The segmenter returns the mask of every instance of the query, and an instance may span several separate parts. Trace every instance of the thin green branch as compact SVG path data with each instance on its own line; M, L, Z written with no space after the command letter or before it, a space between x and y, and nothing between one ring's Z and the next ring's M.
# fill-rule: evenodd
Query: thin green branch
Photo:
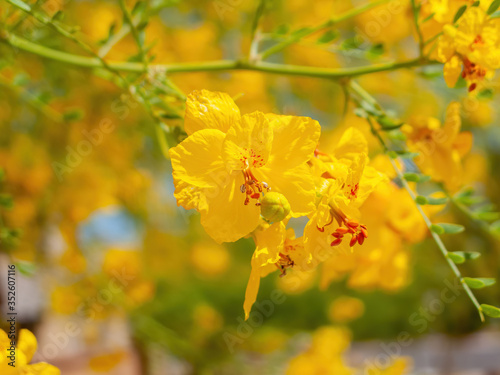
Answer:
M119 4L124 16L125 21L129 26L131 33L135 41L139 51L139 54L144 66L143 67L145 73L148 69L148 60L147 55L143 47L143 43L140 39L139 32L134 24L132 17L130 13L127 8L124 0L119 0Z
M412 10L414 22L418 38L419 50L419 55L422 57L424 54L424 47L425 45L423 36L422 32L420 28L419 19L419 8L416 4L416 0L411 0Z
M410 68L440 63L418 58L405 61L379 64L350 68L333 69L259 62L253 62L233 60L224 60L195 63L185 63L166 65L162 64L150 65L150 69L155 69L163 71L167 74L190 72L226 71L237 70L250 70L278 74L334 79L343 79L368 74L406 68ZM71 54L45 47L11 34L4 34L0 39L15 48L47 58L76 66L90 68L103 68L101 59ZM107 64L112 70L141 73L143 69L143 64L134 62L108 62Z
M404 188L405 188L415 204L427 227L430 232L432 237L446 260L449 266L455 275L461 282L464 289L472 302L478 311L481 321L484 322L484 315L480 304L470 288L465 282L459 269L449 256L449 252L438 234L434 232L431 228L433 224L420 205L416 203L416 195L409 185L393 158L388 156L393 167ZM371 104L377 103L375 99L371 96L355 82L352 82L350 86L353 92L363 99L369 99ZM391 150L374 125L370 118L368 122L370 126L371 131L376 137L383 148L386 154ZM378 108L381 107L377 104Z
M286 40L271 47L263 51L260 55L262 60L263 60L276 53L281 51L290 45L296 43L301 39L332 27L339 23L350 19L375 7L389 2L391 0L377 0L356 8L354 8L344 13L337 17L332 18L315 27L303 29L304 30L293 35Z

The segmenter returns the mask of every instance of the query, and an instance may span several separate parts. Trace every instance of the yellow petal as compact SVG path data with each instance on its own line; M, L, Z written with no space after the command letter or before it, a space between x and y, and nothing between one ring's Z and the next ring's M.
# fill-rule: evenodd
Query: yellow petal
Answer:
M443 72L445 81L448 87L453 88L456 84L460 76L462 69L461 62L458 56L454 55L451 59L444 64L444 68Z
M169 152L173 169L173 176L176 181L181 180L191 185L198 187L214 187L218 186L218 181L226 175L226 168L221 156L221 151L225 134L219 130L211 129L204 129L196 132L175 147L170 149Z
M273 138L273 132L268 120L262 112L255 112L243 116L240 122L234 123L228 131L223 146L223 156L229 170L242 170L251 167L257 168L261 167L267 163L271 149Z
M244 307L245 316L245 320L247 320L249 316L252 307L257 298L257 296L260 284L260 272L259 267L254 267L252 263L252 268L250 276L245 293L245 298L243 307Z
M368 146L367 141L364 135L358 129L351 127L346 130L339 141L337 146L334 152L334 156L339 159L346 158L352 160L356 157L357 154L368 154Z
M240 113L238 108L232 99L228 94L219 92L211 92L207 90L195 91L188 95L186 103L185 123L184 124L185 130L189 136L200 129L217 129L225 133L233 123L239 122L240 118Z
M286 232L284 223L280 222L272 225L265 229L256 231L255 234L256 249L251 260L252 269L245 294L244 308L245 314L245 319L248 319L252 306L256 300L260 283L260 278L266 274L268 266L274 264L278 261L280 252L283 248Z
M445 145L451 145L455 140L460 131L461 126L460 109L460 104L457 102L453 102L448 105L446 113L446 117L442 128L446 137L444 138L442 143Z
M458 134L453 145L453 148L458 151L459 154L461 158L465 156L471 149L473 144L473 137L472 133L467 131L468 132L462 132Z
M260 168L255 171L255 175L261 181L266 181L272 190L280 193L284 195L290 204L293 217L303 216L308 214L315 209L315 198L316 200L315 185L310 168L306 162L291 169L287 169L287 160L276 160L272 166L267 166Z
M321 129L318 122L308 117L289 116L269 114L265 114L269 120L273 129L273 136L272 153L268 162L272 167L275 162L279 163L285 159L288 167L294 167L308 160L312 157L315 150L318 144Z
M17 347L21 352L23 352L26 357L26 361L29 363L37 349L37 341L33 333L26 329L22 329L20 332Z
M220 181L220 186L204 190L206 202L206 207L199 207L201 216L201 222L206 232L218 243L235 241L247 235L257 227L260 215L260 208L252 202L248 205L244 205L245 195L241 193L240 187L244 182L243 174L239 171L234 171L231 175L227 175L226 179Z

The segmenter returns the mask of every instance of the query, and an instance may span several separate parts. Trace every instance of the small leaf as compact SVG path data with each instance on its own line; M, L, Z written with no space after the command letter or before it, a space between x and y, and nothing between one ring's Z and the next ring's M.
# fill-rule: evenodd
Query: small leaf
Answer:
M464 277L462 280L470 287L474 289L480 289L489 286L494 285L496 281L495 280L494 278L476 278Z
M481 253L477 252L469 252L457 251L452 253L457 254L458 254L465 258L465 260L474 260L480 257L481 255Z
M37 268L35 263L24 261L19 261L15 263L15 264L20 273L27 276L31 276L35 273Z
M467 5L463 5L463 6L459 8L454 17L453 22L454 23L458 21L467 9Z
M286 24L281 24L283 25L279 25L275 30L274 33L278 35L284 35L288 33L289 31L289 26Z
M490 225L489 229L491 233L497 236L500 236L500 220L496 221Z
M323 35L318 38L317 42L321 44L329 43L330 42L337 38L339 34L333 30L327 30Z
M63 119L68 122L78 121L78 120L82 119L84 114L82 109L76 108L74 109L70 109L64 112L63 115Z
M20 0L8 0L8 2L27 12L31 12L31 7L27 4L24 2Z
M383 115L376 118L377 122L381 125L381 130L386 131L394 130L400 128L405 123L397 123L392 119L387 116Z
M422 24L430 20L434 17L435 13L431 13L430 15L423 19L420 23L421 24Z
M490 15L494 13L500 6L500 0L494 0L490 5L487 11L487 14Z
M5 194L0 194L0 206L8 209L12 208L14 203L13 200L12 196Z
M422 196L417 196L415 199L416 203L420 205L424 205L428 204L428 201L426 197Z
M473 214L474 217L480 220L488 221L492 221L496 220L500 218L500 213L498 212L479 212Z
M431 231L439 235L444 234L444 227L443 229L440 225L434 224L432 224L430 228Z
M446 197L438 198L428 197L428 204L431 205L442 205L447 203L448 202L448 198Z
M420 176L416 173L410 172L406 172L408 173L404 173L404 176L405 180L412 182L419 182L420 180Z
M390 158L392 159L396 159L398 158L398 154L394 151L390 151L387 153Z
M354 114L359 117L361 118L365 118L365 119L369 117L365 110L362 108L355 108L354 110Z
M396 151L396 152L400 158L407 159L412 159L418 156L419 156L419 154L414 152L400 151Z
M491 305L485 304L481 304L482 311L488 316L491 317L496 318L500 318L500 309L497 307Z
M470 6L475 7L476 7L480 5L480 1L476 1Z
M465 229L465 227L461 225L456 224L444 223L440 223L436 225L439 225L444 231L444 233L449 234L455 234L463 232Z
M449 252L448 254L447 252L447 257L457 264L461 264L465 262L465 257L458 253L453 252Z

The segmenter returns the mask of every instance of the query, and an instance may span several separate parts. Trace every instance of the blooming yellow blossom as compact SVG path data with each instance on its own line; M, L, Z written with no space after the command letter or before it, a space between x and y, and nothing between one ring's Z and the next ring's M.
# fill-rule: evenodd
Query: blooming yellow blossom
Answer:
M5 375L60 375L60 370L50 364L43 362L32 364L30 362L37 349L37 341L33 333L26 329L21 329L19 335L17 342L17 347L11 348L15 344L5 331L0 330L0 348L2 353L0 357L0 374ZM14 367L8 364L12 363L12 359L7 358L12 355L15 357Z
M271 189L284 195L290 204L293 216L301 216L313 211L315 197L314 184L307 161L312 156L320 135L320 125L315 121L306 117L280 116L256 112L241 116L238 109L228 94L203 91L196 91L189 95L186 106L185 127L189 137L170 150L174 181L176 187L175 196L179 205L187 209L195 208L200 212L202 224L208 234L218 243L235 241L247 235L257 227L260 216L260 199L265 192Z
M460 105L454 101L448 107L445 120L442 125L437 118L420 117L416 117L410 121L409 125L404 125L401 130L408 136L408 146L412 151L420 153L414 160L423 173L430 175L434 180L443 182L450 191L456 191L460 186L462 182L462 168L461 159L468 153L472 146L472 134L469 132L460 132L461 125L460 112Z
M495 69L500 68L500 22L497 18L491 19L482 7L468 7L464 14L457 22L457 27L448 24L443 27L443 34L439 39L436 54L437 60L444 63L444 77L448 87L454 87L460 75L469 83L469 91L473 91L485 77L492 78Z
M319 201L316 211L312 215L304 230L304 241L306 250L311 254L327 251L333 247L337 247L338 252L346 252L358 242L361 246L369 234L366 226L357 222L360 218L359 208L378 183L387 178L368 164L367 147L366 140L360 131L350 127L342 136L332 155L316 152L317 157L311 161L316 178L316 183L318 187Z

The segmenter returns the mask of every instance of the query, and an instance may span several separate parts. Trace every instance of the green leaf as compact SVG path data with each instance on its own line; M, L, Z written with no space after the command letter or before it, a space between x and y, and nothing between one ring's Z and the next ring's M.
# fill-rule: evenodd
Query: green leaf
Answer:
M422 196L417 196L415 199L416 203L420 205L424 205L428 204L428 201L426 197Z
M444 233L449 234L455 234L463 232L465 229L465 227L461 225L456 224L444 223L439 223L438 225L443 229Z
M490 5L487 11L487 14L490 15L494 13L500 6L500 0L494 0Z
M448 198L446 197L439 198L427 197L428 203L430 205L442 205L447 203L448 202Z
M24 261L19 261L15 263L16 268L18 269L20 273L27 276L31 276L35 273L37 268L35 263Z
M500 236L500 220L498 220L491 224L490 223L489 230L493 235Z
M7 0L8 2L17 7L27 12L31 12L31 7L27 4L24 2L20 0Z
M494 278L475 278L465 277L461 280L464 282L471 288L476 289L480 289L489 286L494 285L496 282Z
M354 114L359 117L361 118L365 118L365 119L369 117L365 110L363 108L359 108L359 107L354 109Z
M453 23L457 22L467 9L467 5L463 5L463 6L459 8L454 17L453 22Z
M480 1L476 1L470 6L475 7L476 7L480 5Z
M13 200L12 196L5 194L0 194L0 206L8 209L12 208L14 203Z
M275 30L274 33L278 35L284 35L288 33L289 31L289 25L285 24L281 24L283 25L279 25Z
M481 308L484 313L485 314L490 317L496 318L500 318L500 309L497 307L491 305L485 304L481 304Z
M469 252L457 251L452 253L457 254L458 254L464 257L466 261L467 260L474 260L480 257L481 255L481 253L477 252Z
M452 260L455 264L461 264L465 262L465 257L462 255L458 253L453 252L449 252L448 254L447 252L447 257Z
M333 30L327 30L325 33L318 38L317 42L321 44L329 43L330 42L337 38L339 36L338 32L337 32Z
M403 151L396 151L396 152L400 158L407 159L412 159L418 156L419 155L418 153Z
M370 47L370 49L366 53L372 57L377 57L383 54L385 51L384 45L382 43L378 43Z
M416 173L410 172L405 172L403 176L405 180L412 182L419 182L420 180L420 175Z
M440 225L434 224L432 224L430 228L431 231L439 235L444 234L444 227L443 229Z
M400 128L405 123L397 123L392 119L387 116L383 115L376 118L377 122L381 125L381 130L386 131L394 130Z
M396 159L398 158L398 154L394 151L390 151L387 153L390 158L392 159Z
M78 121L78 120L82 119L84 114L82 109L78 108L74 108L76 109L70 109L64 112L63 115L63 119L68 122Z
M422 24L430 20L434 17L435 13L432 13L429 15L420 22L420 24Z
M498 212L479 212L473 214L474 217L480 220L488 221L492 221L496 220L500 218L500 213Z

